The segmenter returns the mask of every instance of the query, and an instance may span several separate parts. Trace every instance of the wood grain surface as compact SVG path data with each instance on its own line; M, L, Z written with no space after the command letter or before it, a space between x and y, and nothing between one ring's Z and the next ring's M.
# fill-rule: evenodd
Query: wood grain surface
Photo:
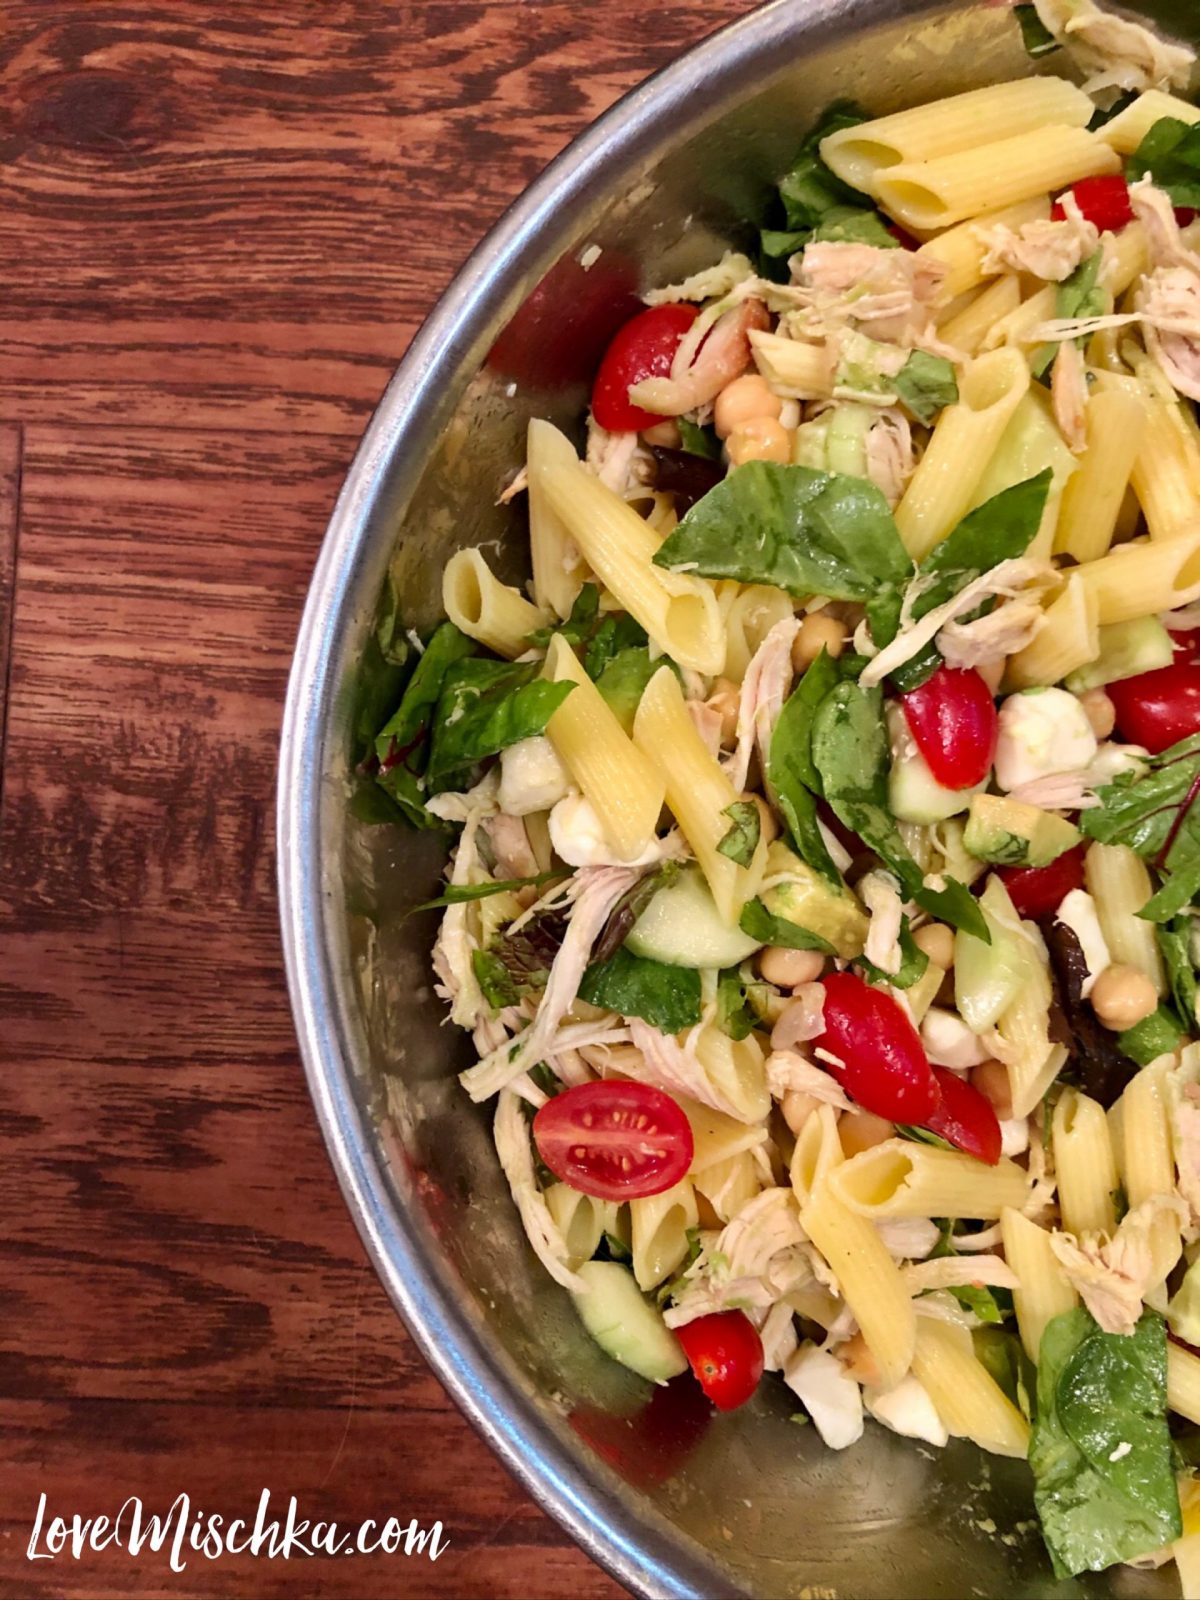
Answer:
M0 15L0 1331L0 1594L6 1596L607 1596L619 1592L510 1481L424 1369L366 1262L316 1133L295 1048L276 933L272 817L277 733L292 641L322 530L357 437L407 341L468 250L542 165L620 93L749 4L744 0L666 5L548 0L274 0L266 7L183 0L7 0ZM376 1556L295 1564L239 1556L171 1572L166 1555L110 1550L30 1564L24 1554L41 1492L52 1514L110 1515L129 1494L162 1512L181 1491L207 1511L251 1516L264 1485L311 1517L442 1519L450 1545L439 1561Z

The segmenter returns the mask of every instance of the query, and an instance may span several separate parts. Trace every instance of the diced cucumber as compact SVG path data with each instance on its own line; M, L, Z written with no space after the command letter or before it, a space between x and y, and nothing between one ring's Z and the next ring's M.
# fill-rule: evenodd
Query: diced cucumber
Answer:
M1027 979L1027 957L1013 930L1019 920L1007 891L999 878L992 874L978 900L992 937L990 945L959 929L955 936L954 988L956 1008L972 1032L979 1033L994 1025Z
M656 893L627 936L625 946L632 954L673 966L722 969L740 964L761 947L759 942L722 919L699 867L692 865L681 872L676 880Z
M1099 654L1096 660L1068 675L1064 684L1072 693L1081 694L1088 690L1170 665L1175 656L1170 634L1156 617L1148 617L1105 625L1099 627Z
M578 1274L588 1287L572 1299L588 1333L610 1357L652 1382L663 1383L686 1370L689 1364L675 1335L666 1326L659 1311L641 1293L630 1269L613 1261L592 1261L578 1268Z
M829 471L859 477L867 477L867 462L866 441L874 416L872 408L864 404L855 402L844 402L833 408L826 445L826 457Z
M972 796L983 788L983 784L968 789L952 790L938 783L912 738L899 705L892 703L887 707L887 719L892 751L892 761L888 782L889 807L897 820L926 825L941 821L968 809Z

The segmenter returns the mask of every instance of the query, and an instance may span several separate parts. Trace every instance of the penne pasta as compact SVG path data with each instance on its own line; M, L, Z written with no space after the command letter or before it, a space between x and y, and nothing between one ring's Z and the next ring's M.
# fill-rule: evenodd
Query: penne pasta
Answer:
M1030 644L1009 658L1005 679L1005 688L1015 690L1058 684L1071 672L1094 661L1099 653L1098 604L1095 595L1070 572L1062 591L1046 608L1041 626Z
M1149 429L1149 410L1140 392L1117 389L1102 389L1090 398L1086 411L1087 447L1079 461L1079 469L1065 485L1054 548L1081 563L1099 560L1111 546L1124 498Z
M827 1179L838 1199L861 1216L879 1219L895 1217L951 1217L996 1220L1007 1205L1020 1210L1026 1198L1030 1182L1027 1172L1005 1157L995 1166L984 1166L969 1155L893 1138L846 1160Z
M586 563L565 524L550 504L544 489L545 470L556 457L554 433L535 420L530 422L527 432L526 452L531 559L534 595L538 605L566 619L586 577Z
M719 1221L724 1224L730 1221L764 1188L764 1177L751 1151L742 1152L709 1165L692 1177L693 1190L708 1202Z
M1148 870L1141 858L1129 846L1094 843L1089 847L1085 860L1086 887L1095 900L1102 932L1113 961L1137 969L1150 978L1160 996L1166 992L1166 976L1153 925L1137 915L1154 893Z
M669 1189L653 1196L630 1200L632 1268L639 1287L648 1292L670 1276L684 1260L688 1250L688 1230L698 1226L698 1209L693 1187L686 1178Z
M784 397L804 400L827 399L834 392L835 360L831 348L825 343L809 343L754 329L749 336L756 366L773 391Z
M983 349L986 340L998 322L1016 312L1021 302L1020 284L1016 275L1009 273L998 278L982 291L968 306L939 326L939 337L947 344L973 357Z
M959 401L943 410L928 447L895 511L896 524L907 549L916 561L921 559L959 523L970 507L976 489L1020 401L1029 389L1030 375L1026 361L1017 351L1001 350L978 358L965 369L959 384Z
M654 567L653 557L660 541L646 522L618 495L582 466L566 438L548 423L534 422L529 426L539 434L537 463L530 466L530 482L536 481L593 571L619 604L639 622L659 648L686 669L717 675L724 665L724 637L715 593L710 583Z
M1064 1088L1055 1107L1052 1122L1052 1136L1062 1227L1075 1235L1087 1232L1114 1232L1117 1222L1115 1199L1120 1182L1106 1113L1097 1102L1074 1088Z
M1200 122L1200 109L1180 98L1157 89L1151 89L1142 94L1101 129L1098 136L1120 154L1128 155L1136 151L1155 123L1164 118L1171 118L1193 124Z
M1175 1169L1165 1077L1165 1063L1153 1063L1136 1074L1122 1096L1123 1181L1131 1210L1157 1197L1172 1195L1175 1187ZM1179 1221L1171 1214L1159 1214L1150 1235L1154 1269L1148 1289L1152 1290L1164 1281L1182 1253Z
M1167 1401L1169 1408L1193 1423L1200 1424L1200 1357L1172 1342L1167 1343Z
M1014 1306L1023 1345L1030 1360L1036 1365L1045 1328L1054 1317L1071 1310L1078 1304L1078 1297L1063 1273L1050 1245L1048 1232L1014 1209L1006 1208L1000 1217L1005 1259L1020 1280L1020 1287L1013 1291Z
M511 661L529 649L528 635L535 630L546 626L552 618L550 612L533 605L514 587L502 583L494 576L478 549L459 550L446 565L443 578L443 606L449 620L463 632Z
M548 1210L566 1245L567 1250L566 1265L572 1272L595 1254L604 1232L614 1230L617 1208L614 1202L600 1200L584 1194L564 1183L556 1183L545 1189L545 1199Z
M561 635L552 637L546 656L545 675L554 682L570 681L577 685L548 720L547 732L561 761L595 810L619 859L632 860L643 853L653 839L665 796L665 784L660 773L627 735Z
M752 658L774 625L794 615L794 605L790 596L781 589L764 585L753 585L740 588L725 613L726 657L723 675L739 685Z
M1027 1455L1030 1431L1028 1423L975 1357L969 1333L960 1327L922 1316L919 1320L912 1372L927 1391L944 1426L954 1436L968 1438L990 1453L1022 1459Z
M1086 127L1093 113L1091 103L1081 90L1060 77L1035 77L989 86L843 129L821 141L821 155L829 167L852 188L867 191L880 172L901 163L927 161L1052 125Z
M1137 541L1116 546L1101 558L1081 565L1076 572L1095 597L1100 625L1132 620L1185 606L1200 599L1200 525L1196 530L1158 541Z
M790 1166L790 1182L802 1207L824 1183L830 1172L845 1160L837 1129L837 1113L831 1105L823 1104L818 1106L807 1119L797 1137Z
M1122 164L1115 151L1081 126L1057 125L1024 132L989 143L927 160L905 161L878 171L869 189L884 210L901 224L921 229L946 228L983 212L1063 189L1083 178L1117 172Z

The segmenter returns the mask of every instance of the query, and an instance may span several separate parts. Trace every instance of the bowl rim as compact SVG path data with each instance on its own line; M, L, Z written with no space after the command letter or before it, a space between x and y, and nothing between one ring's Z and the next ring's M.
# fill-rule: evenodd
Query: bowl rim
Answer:
M444 400L504 300L520 298L530 243L557 236L553 219L612 189L610 178L656 147L665 123L685 132L712 120L719 108L779 73L781 51L831 32L851 35L865 24L938 9L945 0L774 0L717 30L627 93L576 137L510 205L457 272L412 340L365 430L333 510L319 553L297 637L280 739L277 805L277 871L283 949L290 1000L310 1096L343 1197L378 1275L418 1349L456 1405L524 1490L568 1532L585 1553L633 1594L686 1598L711 1594L717 1564L648 1505L617 1496L548 1425L531 1398L514 1385L498 1350L453 1303L403 1209L396 1207L352 1087L354 1026L342 999L328 929L338 910L336 890L326 882L322 849L327 792L327 741L338 696L337 647L355 613L371 540L369 522L397 456L414 464L401 467L402 501L407 503L446 419ZM711 67L721 64L721 99L713 101ZM724 1594L737 1592L727 1573L721 1573Z

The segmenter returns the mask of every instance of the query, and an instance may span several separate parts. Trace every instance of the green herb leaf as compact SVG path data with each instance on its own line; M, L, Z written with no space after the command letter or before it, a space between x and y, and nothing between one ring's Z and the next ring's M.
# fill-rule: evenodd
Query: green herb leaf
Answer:
M591 1004L628 1016L638 1016L665 1034L673 1035L701 1021L701 982L698 970L673 966L633 955L622 945L607 962L591 964L585 972L579 988L579 997Z
M896 973L888 974L864 957L860 957L857 963L868 982L877 985L888 985L901 989L909 988L923 977L928 967L928 956L915 944L907 916L902 916L899 940L901 964Z
M834 947L823 937L789 920L775 916L769 912L763 902L756 898L745 904L738 923L743 932L766 945L783 946L791 948L817 950L827 954L835 954Z
M710 460L719 460L721 456L722 444L713 428L701 426L684 417L678 417L676 422L680 432L681 449L686 453Z
M1001 1303L994 1291L983 1285L952 1286L948 1291L963 1307L977 1316L982 1323L989 1325L1001 1325L1012 1306ZM955 1245L955 1219L946 1219L941 1222L939 1240L930 1254L930 1260L960 1255ZM956 1147L925 1129L898 1126L897 1132L910 1139L951 1150Z
M656 1300L660 1308L664 1306L683 1290L688 1269L696 1262L702 1250L699 1227L689 1227L686 1231L687 1251L675 1275L657 1290Z
M1167 117L1159 120L1150 129L1134 154L1128 158L1127 171L1131 183L1149 175L1157 187L1166 191L1176 207L1200 208L1200 125L1191 125L1179 119Z
M736 1041L746 1038L757 1024L757 1017L748 1002L746 983L739 968L730 968L719 972L717 988L717 1023L729 1037Z
M507 880L493 880L471 885L449 885L442 895L413 907L410 913L477 901L497 894L558 881L570 875L569 871L553 870L532 876Z
M959 395L955 368L951 362L943 357L915 350L895 379L895 388L901 399L916 419L926 425L931 424L941 410L958 401Z
M940 1149L952 1151L956 1148L948 1140L930 1130L912 1125L907 1125L896 1123L894 1128L897 1135L910 1141L924 1144Z
M1110 292L1099 282L1104 257L1102 250L1097 250L1082 262L1078 268L1058 286L1056 297L1056 317L1063 320L1104 315L1112 309ZM1051 343L1039 349L1032 362L1033 376L1040 380L1044 378L1057 356L1060 347L1058 343ZM1082 348L1085 341L1080 339L1075 342Z
M1107 107L1097 107L1088 124L1088 130L1094 132L1104 127L1122 113L1140 97L1139 90L1123 90Z
M872 247L894 249L901 248L900 242L888 228L882 215L876 210L852 205L830 206L809 236L801 236L802 242L843 242L864 244ZM789 254L801 246L796 244Z
M632 1260L631 1250L618 1236L606 1231L603 1236L603 1243L607 1248L610 1259L617 1262L627 1263Z
M1034 4L1019 4L1013 8L1013 13L1020 27L1024 46L1027 53L1034 60L1055 52L1062 47L1042 22Z
M481 761L526 738L542 734L551 716L575 686L568 682L550 683L540 677L540 663L516 664L481 658L468 658L456 662L447 670L437 707L426 776L431 793L456 786Z
M472 657L479 646L449 622L442 624L430 638L410 678L398 708L375 738L375 752L380 766L375 779L412 825L421 828L438 828L446 826L426 810L424 776L428 760L430 733L446 678L457 664Z
M761 831L761 820L757 805L752 801L736 801L723 811L722 815L730 819L730 827L717 845L718 852L743 867L749 866L759 842Z
M631 617L623 613L605 615L585 650L583 660L585 670L592 681L598 681L609 664L625 650L646 646L649 641L644 629Z
M472 952L472 966L475 977L486 1000L494 1012L518 1003L522 996L522 991L505 964L494 951L477 949Z
M678 676L678 668L668 658L660 657L652 661L648 647L643 644L620 649L611 656L596 679L596 687L617 718L626 734L631 734L637 709L649 680L664 665L670 666Z
M820 141L840 129L855 126L868 119L866 112L846 101L832 106L806 136L795 164L780 182L778 209L784 228L766 227L761 232L762 269L769 276L786 276L786 260L815 237L893 246L897 245L869 197L842 183L820 157Z
M560 634L571 646L578 646L591 637L597 625L600 594L598 586L593 583L584 583L574 602L569 616L565 621L537 630L528 635L528 644L540 648L545 648L555 634Z
M549 972L566 932L566 917L561 910L541 912L515 932L506 930L487 950L473 952L473 969L485 997L494 1010L515 1004L527 996L536 996L544 989Z
M1162 1055L1172 1052L1178 1048L1183 1039L1183 1030L1173 1012L1161 1003L1155 1012L1133 1027L1118 1034L1116 1043L1120 1051L1140 1066L1145 1066Z
M1181 1517L1166 1418L1166 1336L1164 1320L1151 1310L1144 1313L1131 1336L1105 1334L1083 1308L1054 1317L1042 1336L1037 1383L1037 1419L1030 1447L1030 1462L1035 1478L1035 1501L1057 1577L1099 1570L1171 1543L1181 1535Z
M1165 875L1161 889L1138 914L1148 921L1168 922L1200 892L1200 808L1195 803L1200 793L1200 734L1196 734L1143 762L1138 769L1120 774L1112 783L1096 791L1100 804L1082 813L1079 824L1082 834L1102 842L1126 844Z
M1197 1023L1197 976L1191 956L1191 941L1192 919L1187 916L1176 916L1167 923L1160 923L1155 930L1157 940L1169 978L1175 1007L1186 1031L1193 1031Z
M902 543L886 500L877 486L862 478L755 460L736 469L689 510L655 555L655 564L672 569L684 568L701 576L778 586L797 596L822 595L833 599L872 601L888 590L897 596L912 574L912 563Z

